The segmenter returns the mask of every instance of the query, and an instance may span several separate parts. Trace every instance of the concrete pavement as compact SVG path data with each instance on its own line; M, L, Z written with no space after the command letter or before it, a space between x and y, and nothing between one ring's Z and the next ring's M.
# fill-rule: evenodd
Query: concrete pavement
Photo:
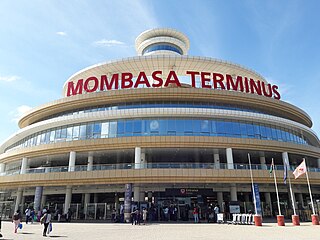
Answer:
M300 226L293 226L288 222L285 227L279 227L274 223L267 223L260 227L244 225L210 224L200 223L202 224L182 223L154 223L145 225L135 226L128 224L96 223L53 223L53 231L46 238L42 236L43 226L38 223L30 224L23 224L23 229L17 234L13 234L13 223L9 222L2 222L2 233L4 237L0 239L14 240L19 239L27 240L40 239L64 239L71 240L76 239L87 240L85 239L96 240L108 239L117 240L123 239L134 240L194 240L198 239L205 240L221 239L226 240L271 240L275 239L288 240L320 240L320 226L312 226L311 223L304 223Z

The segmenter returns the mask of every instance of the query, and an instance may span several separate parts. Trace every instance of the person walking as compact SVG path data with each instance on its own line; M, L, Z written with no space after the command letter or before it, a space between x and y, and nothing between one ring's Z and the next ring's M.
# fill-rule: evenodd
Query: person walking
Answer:
M132 225L135 224L136 226L136 209L135 207L131 213L131 221Z
M17 233L17 231L21 222L22 217L21 216L20 210L19 209L13 214L12 219L13 224L14 222L14 233Z
M199 212L197 207L195 206L193 210L194 222L197 223L199 222Z
M217 204L214 208L214 219L215 217L214 221L217 222L217 217L220 211L219 207Z
M40 220L40 223L43 224L44 224L43 236L45 236L46 238L47 234L46 236L48 228L48 227L51 222L51 218L52 218L51 214L49 210L45 211L43 211L44 213Z
M146 208L143 208L143 215L142 213L143 217L143 225L145 225L147 220L147 213L148 213Z
M26 219L26 223L27 225L30 219L31 214L31 210L29 206L28 206L26 210L25 209Z
M66 216L66 220L67 222L71 222L71 218L73 213L71 209L72 208L69 208L67 213Z

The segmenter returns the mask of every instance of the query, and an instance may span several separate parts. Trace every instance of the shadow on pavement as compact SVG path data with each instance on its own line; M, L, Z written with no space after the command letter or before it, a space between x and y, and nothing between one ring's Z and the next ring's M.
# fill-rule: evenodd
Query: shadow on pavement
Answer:
M61 236L55 235L51 235L47 237L54 238L69 238L66 236Z

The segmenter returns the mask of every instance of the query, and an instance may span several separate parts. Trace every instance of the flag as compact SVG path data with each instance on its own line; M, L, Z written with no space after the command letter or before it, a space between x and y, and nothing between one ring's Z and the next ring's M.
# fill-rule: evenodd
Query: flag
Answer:
M286 184L287 176L287 166L285 162L284 164L284 184Z
M286 184L287 176L287 172L289 167L289 163L287 158L285 156L283 163L284 161L284 184Z
M302 175L306 173L307 170L305 160L303 160L301 164L295 169L293 173L295 177L295 179L296 179Z
M272 163L271 163L269 172L270 174L270 178L272 175L272 174L274 166L273 157L272 159Z

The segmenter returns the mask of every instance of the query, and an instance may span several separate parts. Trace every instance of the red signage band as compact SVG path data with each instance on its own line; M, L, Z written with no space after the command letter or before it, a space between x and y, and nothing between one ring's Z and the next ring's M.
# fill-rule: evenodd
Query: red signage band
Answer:
M181 84L175 71L169 71L168 75L164 79L161 70L152 72L151 77L151 84L145 72L139 72L138 76L135 78L133 74L129 72L119 73L114 74L108 79L107 75L102 75L98 78L94 76L89 77L86 79L80 79L74 83L73 81L68 82L67 89L67 96L71 96L79 94L121 89L137 88L144 87L150 88L167 87L172 84L181 87ZM280 100L281 97L277 85L268 84L262 81L240 76L235 77L229 74L224 74L212 72L208 72L186 71L186 76L190 76L190 83L191 87L196 88L196 77L200 79L201 88L217 89L224 90L237 91L246 93L255 94Z

